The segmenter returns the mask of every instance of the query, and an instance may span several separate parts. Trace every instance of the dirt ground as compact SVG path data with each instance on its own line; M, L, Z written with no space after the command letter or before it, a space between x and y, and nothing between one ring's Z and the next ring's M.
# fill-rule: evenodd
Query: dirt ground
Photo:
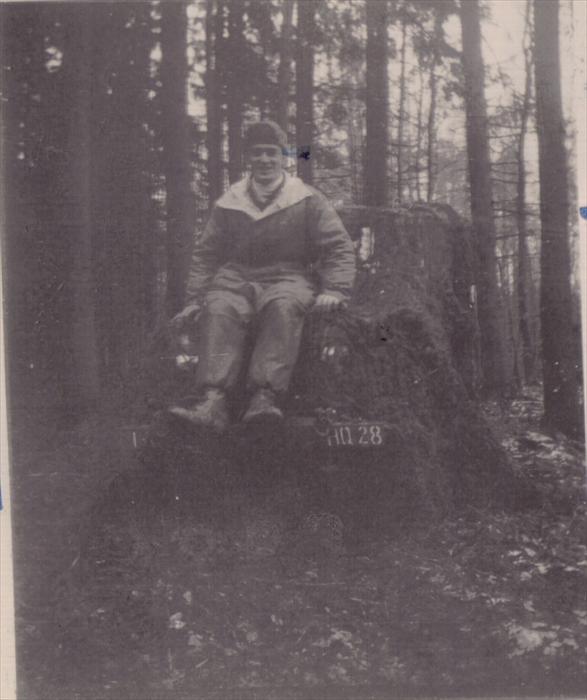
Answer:
M578 445L540 430L538 392L529 390L506 407L489 404L484 409L521 479L536 488L540 499L522 512L493 512L468 509L441 523L414 529L399 526L387 532L355 527L345 507L314 511L292 485L277 484L260 498L249 498L236 483L225 483L219 496L212 481L194 486L197 498L183 486L166 505L135 511L132 493L114 504L104 495L122 493L132 480L116 479L108 492L105 485L119 474L138 474L131 451L121 443L115 422L94 419L71 431L57 431L41 421L14 426L12 451L19 680L21 700L165 699L170 698L285 700L357 699L417 696L501 696L564 695L584 697L587 686L587 513L583 456Z

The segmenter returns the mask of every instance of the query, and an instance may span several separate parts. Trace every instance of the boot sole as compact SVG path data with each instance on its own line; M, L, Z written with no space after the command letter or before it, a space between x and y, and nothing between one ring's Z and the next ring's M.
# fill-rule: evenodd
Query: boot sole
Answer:
M215 426L215 425L203 422L195 418L189 410L178 407L174 407L167 410L167 413L174 418L180 420L184 425L188 425L199 431L204 431L218 435L223 434L228 429L228 424L221 426Z
M268 413L258 414L247 418L245 415L241 423L246 426L263 426L274 427L283 424L284 420L283 415Z

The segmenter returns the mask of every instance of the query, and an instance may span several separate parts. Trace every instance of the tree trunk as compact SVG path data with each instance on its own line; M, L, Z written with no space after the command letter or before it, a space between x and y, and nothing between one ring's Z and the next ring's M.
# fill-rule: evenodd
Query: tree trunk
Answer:
M297 52L296 59L296 125L297 173L306 183L313 184L313 166L316 153L316 149L313 143L314 129L313 101L314 95L314 22L316 7L316 0L298 0Z
M422 145L423 135L423 114L424 92L424 83L422 70L418 70L419 82L418 100L417 119L416 148L415 163L416 189L416 201L422 202L421 171Z
M189 122L187 111L187 87L188 77L187 54L187 23L186 6L182 3L163 3L161 7L162 21L161 43L162 49L161 84L163 160L166 188L167 252L167 285L166 304L168 316L173 316L183 305L184 288L194 226L193 196L191 190L191 150Z
M364 150L364 137L362 113L362 101L357 98L357 91L363 79L362 61L354 62L349 65L349 79L352 95L349 101L347 113L346 128L349 152L349 163L352 201L357 204L361 203L362 197Z
M153 324L154 247L155 227L151 177L152 131L152 104L147 97L150 86L150 55L153 39L152 20L149 6L141 3L94 3L92 33L101 39L94 41L93 85L95 98L92 104L94 177L92 188L92 215L95 228L96 280L99 291L97 309L97 334L100 345L103 383L108 385L111 399L124 400L125 380L131 378ZM102 127L104 123L111 125L107 130Z
M471 194L471 210L473 225L477 235L479 263L479 279L478 302L484 390L488 393L501 394L507 390L510 379L506 370L505 353L501 319L502 312L497 285L496 262L496 233L492 205L492 187L488 135L487 112L484 90L484 68L481 50L480 18L478 0L468 0L461 4L461 15L463 50L462 57L465 81L466 134L469 179Z
M528 316L529 312L528 308L529 278L526 215L526 190L525 147L530 108L532 67L531 47L526 46L524 50L525 54L525 83L523 99L520 117L520 131L517 148L516 218L518 237L517 297L518 305L519 332L522 348L524 382L532 381L534 376L534 351L531 336ZM528 0L527 5L526 28L526 38L532 32L529 25L530 11L530 4Z
M208 163L208 198L210 207L223 191L222 142L222 118L221 101L222 97L221 80L221 73L219 66L220 46L223 40L223 19L222 0L207 0L206 11L206 72L205 77L206 99L207 136L206 140Z
M562 106L559 46L559 0L548 2L534 1L535 30L535 69L539 154L541 237L541 281L540 306L544 394L544 419L546 424L572 436L579 436L582 432L582 419L578 388L578 365L581 358L575 357L572 324L573 313L571 287L571 270L568 219L568 183L565 144L565 129Z
M436 144L436 132L437 82L436 69L440 62L440 47L439 43L442 37L442 18L440 13L436 8L434 20L434 51L430 69L429 83L430 101L427 130L428 135L427 146L427 173L428 177L427 192L427 201L431 202L434 197L436 174L435 152Z
M226 45L227 62L226 77L226 100L228 139L228 176L231 183L235 182L242 177L243 169L243 152L242 129L244 106L244 96L243 92L244 78L240 57L244 54L244 33L243 7L241 3L232 2L229 6L228 21L228 29L229 33Z
M283 20L281 32L280 49L280 59L278 73L278 98L277 121L286 134L288 132L289 122L289 106L291 75L292 43L292 23L293 9L294 5L293 0L283 0L282 8L283 16Z
M402 22L402 41L400 59L400 88L397 135L397 199L400 205L403 201L404 180L403 175L404 167L403 154L404 124L406 93L406 51L407 25L405 17Z
M256 474L276 473L275 464L287 465L316 508L346 512L350 519L364 517L364 503L369 502L369 524L380 527L404 517L404 525L437 521L461 508L503 507L520 495L508 458L485 421L477 401L471 399L474 378L475 316L469 302L469 283L473 273L469 249L469 231L449 207L434 208L423 205L406 212L361 206L345 207L339 213L353 240L360 242L367 228L371 235L374 264L358 270L357 291L348 309L336 315L310 315L304 328L300 356L285 406L287 417L283 431L271 437L271 447L235 434L219 443L214 462L224 459L236 471L241 464L255 464ZM177 474L186 473L172 424L166 438L164 423L143 455L149 464L175 463ZM152 398L166 404L177 390L149 371ZM318 423L314 417L320 406L329 406L338 429L332 427L328 441L328 417ZM321 476L315 465L330 465L329 475ZM365 422L380 424L369 429ZM195 453L189 449L191 464ZM350 431L355 424L356 438Z
M2 238L6 355L10 407L15 410L22 402L28 412L32 408L49 407L54 415L62 408L61 395L65 381L63 369L64 346L56 346L56 334L63 322L52 301L60 298L68 265L68 240L60 266L54 264L64 247L62 241L67 238L66 230L53 226L54 202L46 198L43 188L44 183L54 183L54 174L44 161L48 153L56 153L55 142L59 129L52 134L47 127L47 91L47 74L45 66L44 36L47 30L46 8L27 3L11 3L2 5L0 22L3 98L0 102L2 122L3 174L2 181L4 234ZM63 100L58 101L58 122L63 123ZM59 150L63 152L63 143L59 143ZM44 322L51 317L51 325Z
M71 25L67 35L63 69L66 73L71 92L69 115L68 153L70 182L68 189L70 200L69 224L73 226L72 245L72 266L70 278L72 299L71 342L73 370L70 375L68 405L76 410L89 410L96 407L100 394L100 377L96 327L96 297L93 261L93 240L94 228L92 216L92 141L90 116L92 112L92 51L93 41L91 16L84 7L68 7L64 20Z
M15 232L26 253L26 267L35 286L27 290L24 317L25 333L35 352L29 363L29 376L37 375L41 381L26 396L30 405L56 405L75 418L95 404L108 378L117 393L128 377L127 369L139 356L149 317L148 294L153 284L151 243L154 239L153 222L148 216L152 205L148 156L152 151L147 95L150 84L149 55L153 41L148 4L94 4L87 6L46 3L36 8L15 34L34 38L34 46L26 46L22 70L24 96L30 97L17 154L25 189L19 217L24 226ZM52 44L61 48L60 64L47 71L45 47Z
M388 175L387 170L388 124L387 15L386 3L379 0L367 0L366 7L367 38L366 55L366 136L364 190L364 199L366 205L385 206L388 198Z

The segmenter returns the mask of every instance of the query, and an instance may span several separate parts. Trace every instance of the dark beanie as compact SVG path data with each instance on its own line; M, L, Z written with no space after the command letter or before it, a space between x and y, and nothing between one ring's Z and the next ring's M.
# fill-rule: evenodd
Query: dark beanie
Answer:
M276 145L283 149L287 148L287 138L285 134L278 124L270 120L264 120L252 124L247 128L244 139L244 146L246 151L253 146L259 144L269 144Z

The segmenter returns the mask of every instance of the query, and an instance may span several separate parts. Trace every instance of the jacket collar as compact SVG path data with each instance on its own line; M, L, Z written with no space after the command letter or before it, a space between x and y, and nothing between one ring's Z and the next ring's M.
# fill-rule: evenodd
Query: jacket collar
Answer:
M306 186L302 180L285 173L285 181L281 190L274 201L261 211L256 206L252 201L248 193L248 189L250 174L234 184L217 200L216 205L221 208L242 211L256 221L267 217L282 209L289 207L312 195L312 191Z

